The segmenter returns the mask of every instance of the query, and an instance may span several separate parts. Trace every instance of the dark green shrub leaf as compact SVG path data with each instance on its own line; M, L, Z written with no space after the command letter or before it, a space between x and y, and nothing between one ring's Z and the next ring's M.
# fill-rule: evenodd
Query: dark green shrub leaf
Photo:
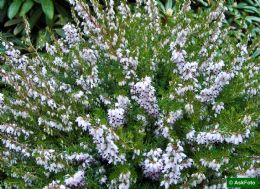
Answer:
M54 15L54 10L53 1L51 0L41 0L42 9L45 14L47 17L47 18L52 20Z
M69 12L68 14L68 10L67 10L62 6L55 2L55 8L59 14L60 14L64 17L70 17Z
M4 8L4 10L3 8L0 12L0 23L3 23L6 16L7 11L8 10Z
M246 18L245 18L247 21L251 23L252 21L259 22L260 22L260 17L252 16L246 16Z
M245 0L245 1L254 6L256 4L251 0Z
M24 24L22 23L18 25L17 25L14 30L13 32L15 36L16 35L19 34L24 28Z
M157 3L160 7L162 10L163 11L165 11L165 8L163 4L158 0Z
M31 0L26 0L26 2L24 2L20 12L19 14L20 16L24 16L32 7L34 4L35 3Z
M14 0L11 4L8 9L8 18L11 19L17 14L19 10L22 3L22 0Z
M3 8L5 4L5 0L0 0L0 9L2 9Z
M247 3L240 3L235 7L241 9L243 9L246 5L247 7Z
M204 6L208 6L208 3L202 0L197 0Z
M259 56L260 54L260 50L256 50L253 54L254 59L255 58Z
M59 36L64 37L65 37L65 35L63 29L55 29L56 32Z
M10 20L6 22L5 21L4 27L8 27L14 25L15 25L22 22L22 19L20 18L16 19Z
M237 8L242 9L245 11L248 11L249 10L258 14L260 14L260 12L257 8L253 6L249 6L245 4L244 6L244 4L241 6L237 6ZM241 2L239 5L242 4Z
M42 13L42 12L41 8L39 8L35 10L32 15L29 19L29 21L31 29L33 28L39 19Z
M172 0L168 0L166 4L166 9L171 9L172 7Z

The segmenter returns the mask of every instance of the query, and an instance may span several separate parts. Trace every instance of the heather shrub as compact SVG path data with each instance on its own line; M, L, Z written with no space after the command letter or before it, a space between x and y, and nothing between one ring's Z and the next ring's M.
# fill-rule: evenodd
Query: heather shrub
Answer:
M23 54L6 41L1 41L5 51L1 55L6 63L2 68L0 74L3 80L14 92L4 91L0 98L1 107L0 126L1 152L0 167L7 177L2 181L5 188L116 188L225 188L225 177L230 176L259 177L259 160L253 158L259 154L259 133L257 107L257 98L259 88L257 59L250 58L247 48L247 37L238 42L229 33L229 28L222 28L224 18L222 1L209 11L202 11L195 16L190 9L189 2L176 3L173 17L167 22L161 22L158 8L154 0L140 1L130 6L123 1L116 3L111 0L102 5L95 0L91 0L92 7L79 0L69 0L79 17L74 24L69 23L63 27L65 38L55 39L52 44L46 44L46 53L37 53Z

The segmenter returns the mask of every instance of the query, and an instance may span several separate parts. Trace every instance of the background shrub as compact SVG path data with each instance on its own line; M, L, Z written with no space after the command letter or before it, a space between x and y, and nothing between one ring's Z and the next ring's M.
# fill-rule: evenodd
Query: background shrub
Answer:
M25 38L25 23L23 19L25 17L27 17L30 27L32 31L30 36L34 43L37 47L42 48L45 42L50 41L46 28L47 26L57 33L57 34L62 35L62 27L71 20L71 14L70 7L67 1L61 0L13 0L9 1L5 0L0 0L0 29L5 32L4 36L9 40L13 40L21 47L25 48L25 46L21 44L22 43L15 38L14 34L19 38Z

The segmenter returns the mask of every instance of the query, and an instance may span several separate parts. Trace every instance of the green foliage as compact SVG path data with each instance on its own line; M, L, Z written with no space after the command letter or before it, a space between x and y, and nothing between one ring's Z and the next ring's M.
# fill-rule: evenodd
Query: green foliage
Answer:
M48 19L52 20L54 15L54 8L53 1L51 0L43 0L45 1L41 1L41 4L43 12L44 12Z
M71 19L70 8L67 2L62 0L14 0L10 1L0 0L0 22L2 30L7 33L12 33L20 39L22 40L25 36L25 28L24 17L27 17L28 21L30 25L30 29L34 31L31 36L33 43L37 45L38 41L41 41L44 33L44 35L48 35L47 34L46 26L51 28L59 35L61 34L60 31L63 25L67 24Z
M232 31L230 31L234 36L240 40L244 37L250 33L249 37L256 40L260 40L259 36L260 32L260 0L226 0L225 3L226 10L225 13L226 19L225 23L231 27ZM168 10L168 15L166 12L167 8L174 11L173 5L175 6L176 1L172 0L157 0L161 13L163 20L166 21L173 16L174 12ZM195 15L199 9L203 9L207 10L211 7L215 6L218 1L206 0L198 0L192 1L192 5L191 7L194 11ZM252 48L254 48L252 55L254 57L258 57L260 53L259 44L258 44ZM253 42L251 41L249 44Z
M14 0L10 5L8 9L8 18L11 19L17 14L19 10L21 5L22 5L22 0Z
M32 6L34 5L34 1L32 0L26 0L23 5L19 14L19 16L22 16L20 17L25 16L26 13L31 10Z
M258 0L250 0L240 1L228 0L227 3L227 10L228 8L227 15L227 19L229 24L234 26L239 29L247 30L251 31L251 36L255 37L260 34L260 28L259 30L260 22L260 1ZM241 31L239 34L243 36L244 35Z

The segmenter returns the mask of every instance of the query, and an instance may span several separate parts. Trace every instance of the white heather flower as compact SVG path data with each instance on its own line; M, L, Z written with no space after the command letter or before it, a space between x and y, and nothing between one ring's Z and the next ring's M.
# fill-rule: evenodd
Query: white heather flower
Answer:
M1 92L0 94L0 104L2 105L4 101L4 96Z
M53 54L57 53L57 51L55 47L56 46L51 45L50 46L47 42L45 46L47 52L51 55L55 55Z
M55 189L53 188L58 189L69 189L63 185L61 185L59 179L58 181L54 181L54 179L52 182L47 185L49 186L46 186L42 189Z
M117 101L118 101L115 105L116 107L124 109L128 109L127 108L130 103L130 102L129 98L125 96L120 95L117 97Z
M72 162L80 163L83 167L86 167L90 165L94 160L94 158L90 155L88 153L84 153L80 152L82 153L74 153L71 155L66 154L65 157L66 160Z
M182 110L178 110L174 112L170 112L169 114L169 118L168 116L167 122L170 124L174 124L177 120L182 119L183 115L183 111Z
M77 122L79 127L81 127L83 131L87 131L91 126L90 119L89 121L89 117L88 114L86 119L85 119L81 117L77 117L76 122Z
M84 92L82 91L77 92L79 93L74 94L75 99L78 101L84 94Z
M81 187L85 185L85 182L84 171L79 171L77 172L73 175L73 176L66 179L65 178L65 182L64 180L66 186L71 187Z
M166 187L164 188L169 188L170 185L174 184L178 184L181 180L181 174L182 170L188 168L192 166L193 162L193 160L191 159L187 159L186 156L183 152L183 148L180 144L180 141L179 141L175 144L169 143L167 146L166 151L162 156L163 164L164 164L162 172L163 176L163 178L160 184L160 185Z
M158 127L155 131L155 133L157 136L161 136L160 135L164 137L165 138L170 138L169 127L165 126L163 122L163 119L162 118L158 119L155 123L155 125Z
M177 47L175 46L178 45L181 47L184 47L185 43L186 43L187 37L189 33L189 32L188 28L187 30L183 30L177 34L177 37L175 42L171 44L171 48Z
M186 139L190 141L193 141L195 138L195 131L193 128L191 131L186 134Z
M114 109L109 109L108 112L108 117L109 123L111 126L116 128L117 127L122 126L125 122L125 110L122 108L118 108Z
M66 42L71 46L72 46L80 41L80 38L78 32L76 28L73 24L69 23L67 24L66 24L63 28L65 35L65 42Z
M131 97L140 105L140 106L144 108L147 113L155 117L157 117L159 114L159 108L155 94L155 90L153 86L151 84L151 78L149 77L145 77L142 81L138 82L132 87L131 92L134 96Z
M110 189L129 189L130 185L133 181L131 177L131 173L129 171L125 173L121 173L118 178L112 180L110 185L109 188Z
M237 145L243 142L243 136L240 134L233 134L230 136L225 138L225 140L228 144L229 143Z
M179 63L185 62L185 58L187 54L185 50L180 50L182 51L176 50L174 49L172 52L172 60L173 62L178 64Z
M144 155L146 158L142 163L141 165L143 169L144 175L147 177L149 177L154 180L158 180L160 175L163 168L163 162L161 158L162 154L162 150L160 148L156 148L158 149L152 150L148 151L150 152L144 153Z
M194 112L193 105L189 103L187 104L186 104L184 108L185 108L185 111L189 114L193 114Z
M119 163L122 163L126 161L125 154L120 154L118 146L115 143L119 138L111 129L106 127L105 125L101 125L101 126L97 128L91 127L89 131L91 136L93 137L93 140L96 145L96 149L97 149L99 154L101 155L103 159L107 160L109 164L113 163L115 165Z
M184 65L178 66L179 73L185 81L186 80L195 78L198 74L198 63L196 62L190 62L192 63L186 62Z
M219 4L215 11L211 11L211 12L208 17L209 17L210 20L213 21L217 19L223 11L224 9L223 3L222 2L220 3Z
M186 95L184 94L187 93L189 91L193 91L194 89L195 88L191 85L185 86L180 85L182 86L176 88L176 90L175 90L178 95L182 96Z
M222 110L226 109L224 107L224 103L222 102L218 103L213 103L212 111L213 110L217 113L215 114L220 114L221 110Z
M91 49L82 49L84 50L80 51L80 55L82 59L83 59L89 63L91 64L89 65L95 65L97 61L97 56L95 52L96 51L94 51Z
M222 165L227 164L228 162L226 159L222 160L223 161L217 162L214 158L212 161L208 161L204 159L200 159L200 162L202 166L210 168L217 172L218 172Z
M42 74L44 77L47 73L46 67L43 66L42 69Z
M242 121L242 125L243 124L246 126L250 125L252 119L250 115L245 115Z
M225 137L220 133L216 130L211 132L196 132L194 129L190 131L190 132L186 134L186 139L190 141L191 142L195 142L199 144L206 144L219 143L223 143L225 141Z
M206 179L206 176L202 173L196 173L191 175L192 179L194 179L191 184L192 187L196 187L198 184L202 183L202 181Z

